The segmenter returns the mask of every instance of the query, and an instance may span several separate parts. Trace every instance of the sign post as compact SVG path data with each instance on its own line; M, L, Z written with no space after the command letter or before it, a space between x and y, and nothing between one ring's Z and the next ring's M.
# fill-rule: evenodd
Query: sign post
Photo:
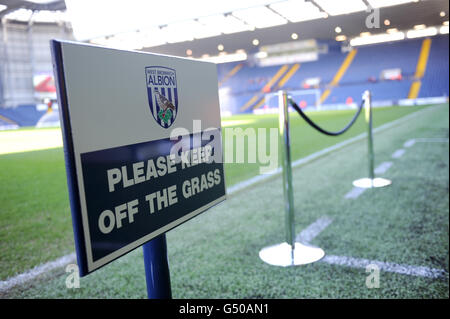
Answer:
M147 294L149 299L171 299L172 297L171 293L170 276L168 261L166 239L165 234L162 234L143 245L144 262L147 288Z
M116 50L90 45L52 40L51 44L60 110L68 185L77 257L80 275L84 276L143 245L149 298L171 298L165 233L226 199L223 165L221 129L216 66L210 63L147 53Z

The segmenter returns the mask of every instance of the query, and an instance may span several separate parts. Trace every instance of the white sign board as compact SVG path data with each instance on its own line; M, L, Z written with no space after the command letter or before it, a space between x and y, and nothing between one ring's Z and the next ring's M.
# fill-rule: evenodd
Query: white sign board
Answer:
M70 42L51 41L62 126L69 191L78 261L81 276L87 274L202 212L225 199L225 193L216 66L210 63L147 53L123 51Z

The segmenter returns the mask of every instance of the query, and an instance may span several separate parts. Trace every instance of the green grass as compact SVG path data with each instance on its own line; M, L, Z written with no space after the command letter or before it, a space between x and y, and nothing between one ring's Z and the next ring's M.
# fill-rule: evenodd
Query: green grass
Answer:
M300 230L324 215L332 217L335 222L313 242L324 248L327 254L341 255L444 269L448 272L448 144L416 144L389 170L389 177L395 181L389 191L379 190L364 193L357 201L343 200L344 195L351 189L352 180L366 175L366 142L360 141L293 171L296 206L296 230ZM382 272L380 289L372 290L365 288L365 271L318 263L302 267L285 269L268 266L260 261L257 253L262 247L283 241L282 192L279 177L270 182L255 186L168 233L168 243L173 295L178 298L193 297L236 298L367 297L381 298L400 297L448 297L448 281L426 279ZM0 195L2 206L0 213L0 273L2 279L74 250L62 152L57 149L0 156ZM79 290L67 290L64 284L65 277L61 270L42 281L32 283L30 287L15 289L6 297L145 297L145 283L141 249L137 250L83 279ZM448 106L426 110L426 115L376 135L376 163L390 159L390 155L410 137L448 136ZM363 132L365 127L361 120L349 133L337 138L324 137L314 132L294 116L292 122L292 146L294 160ZM258 165L226 164L227 187L258 173ZM328 129L337 129L347 122L351 112L328 112L313 114L313 119ZM416 108L386 108L375 110L375 126L380 125L417 110ZM257 122L242 127L277 127L276 116L260 116ZM254 118L250 116L239 116L232 120Z
M62 149L51 149L53 150L38 151L0 156L0 200L1 204L0 213L0 259L1 279L14 274L22 272L36 265L59 257L74 250L73 242L70 210L69 206L63 154Z
M367 126L365 122L363 113L349 131L339 136L333 137L325 136L309 126L308 124L295 113L291 113L290 120L291 145L292 157L293 160L304 157L320 150L338 143L367 131ZM310 113L310 117L318 124L322 127L331 131L340 129L346 125L355 112L350 110L348 111L326 111L314 113ZM254 176L259 174L260 164L236 164L225 163L225 169L227 186L230 186L238 182L246 180ZM376 127L423 108L387 107L387 108L374 108L374 127ZM256 119L256 122L238 125L244 130L247 128L266 128L268 137L268 129L278 127L278 115L260 115L256 118L253 114L232 116L232 119L236 121L251 121ZM266 145L266 149L269 150L269 145Z

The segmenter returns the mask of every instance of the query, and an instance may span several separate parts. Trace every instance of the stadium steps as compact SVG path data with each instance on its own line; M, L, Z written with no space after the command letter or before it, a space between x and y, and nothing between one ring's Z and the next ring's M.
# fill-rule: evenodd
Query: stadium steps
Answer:
M357 49L353 49L353 50L349 52L341 65L333 79L329 85L329 89L328 87L323 93L320 98L320 104L324 104L322 103L327 99L330 94L333 87L337 86L347 70L350 66L354 59L357 53Z
M408 95L408 99L416 99L419 95L420 90L421 86L421 81L425 73L429 56L432 41L429 37L423 40L415 72L414 76L414 80L411 85L410 90Z
M289 68L288 65L283 65L275 74L266 85L262 88L260 92L254 95L245 105L241 107L240 112L244 112L253 106L255 108L259 107L260 106L264 103L264 94L265 94L271 91L273 86L277 84L282 76L286 73Z
M293 65L286 74L282 77L273 90L281 89L289 80L297 71L300 67L300 65L301 64L297 63Z
M1 125L3 121L4 122L7 124L14 125L19 125L16 122L0 114L0 123Z
M294 64L284 75L278 82L270 91L275 91L281 89L297 71L300 67L300 64L296 63L298 64ZM252 108L255 109L259 108L264 105L265 101L265 96L263 96L259 102Z
M408 95L408 99L415 99L418 97L420 90L421 86L421 82L420 80L416 80L412 82Z
M221 86L238 72L244 65L243 63L239 63L241 64L237 64L233 69L229 71L219 83L219 87Z

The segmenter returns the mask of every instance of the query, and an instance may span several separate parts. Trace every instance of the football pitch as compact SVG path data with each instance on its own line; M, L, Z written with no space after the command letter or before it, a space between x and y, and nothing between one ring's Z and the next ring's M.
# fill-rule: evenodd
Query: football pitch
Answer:
M282 242L284 238L283 196L280 175L275 175L264 181L232 193L226 201L167 233L167 239L173 298L448 298L449 210L448 184L449 166L449 104L439 106L374 108L374 128L399 120L394 124L374 134L375 160L378 175L392 180L393 184L387 188L367 190L361 193L355 192L351 181L367 176L367 141L362 137L295 167L293 173L296 231L301 239L324 249L327 256L321 261L305 266L285 268L270 266L259 260L258 253L261 248ZM4 281L33 267L73 252L74 246L62 148L45 142L39 151L34 148L22 149L10 142L12 151L0 152L0 279ZM146 292L142 249L138 249L80 280L80 289L67 289L65 282L67 275L61 267L34 280L0 293L1 298L146 298ZM291 146L293 160L299 160L366 132L366 125L362 115L348 133L338 137L328 137L314 131L297 114L291 113ZM278 127L277 115L241 115L224 119L222 127L261 128ZM228 189L259 174L258 164L225 164L226 182ZM338 130L347 123L354 111L329 111L311 114L313 121L330 130ZM367 265L375 265L379 270L379 288L367 286ZM23 130L17 133L34 145L33 137ZM46 130L46 134L58 134L58 130ZM0 142L3 135L11 132L0 132Z

